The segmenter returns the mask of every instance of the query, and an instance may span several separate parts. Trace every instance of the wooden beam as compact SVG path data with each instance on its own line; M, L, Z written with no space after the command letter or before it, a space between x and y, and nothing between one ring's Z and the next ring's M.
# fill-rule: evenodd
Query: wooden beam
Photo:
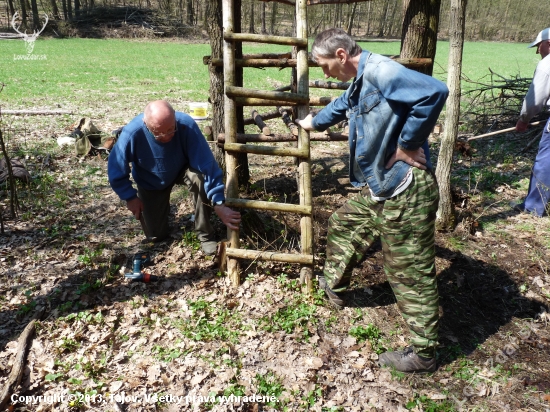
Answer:
M241 59L235 59L235 65L238 67L253 67L257 68L272 67L276 67L283 68L296 66L296 59L266 59L245 58ZM428 58L401 58L397 56L385 56L409 68L415 68L428 66L432 64L432 59ZM211 64L217 67L222 67L224 64L223 59L217 58L210 58L210 56L203 56L203 64ZM319 67L317 63L311 59L308 59L308 67Z
M247 42L264 43L284 45L294 46L301 47L307 47L308 43L307 39L303 39L294 37L277 36L265 35L261 35L249 33L224 33L224 40L229 42L242 41Z
M270 100L257 98L243 97L236 97L234 102L238 105L247 106L281 106L289 104L296 104L287 100ZM337 99L337 97L310 97L309 102L309 106L326 106L332 101Z
M287 104L302 104L306 103L310 100L307 95L301 95L296 93L292 93L260 90L244 88L245 87L226 86L225 91L226 95L231 97L256 98L277 101L283 101Z
M297 141L297 136L290 134L274 134L270 135L260 134L237 134L236 137L238 143L255 143L262 142L266 143L289 142L293 142ZM331 132L327 133L323 132L313 133L310 132L310 141L348 141L348 134L339 132ZM218 144L225 144L225 133L219 133L217 140Z
M312 215L312 207L293 204L274 202L260 201L256 200L242 199L240 198L236 199L226 198L226 205L232 207L241 208L241 207L254 209L259 210L267 210L285 212L295 213L305 215Z
M226 255L229 257L257 260L272 261L301 264L312 265L314 264L313 255L307 255L284 253L269 251L258 251L241 249L231 248L226 248Z
M225 143L224 147L225 151L230 152L250 153L263 155L278 156L289 156L301 158L305 158L309 157L309 148L298 148L292 147L270 146L263 146L252 144L229 143Z

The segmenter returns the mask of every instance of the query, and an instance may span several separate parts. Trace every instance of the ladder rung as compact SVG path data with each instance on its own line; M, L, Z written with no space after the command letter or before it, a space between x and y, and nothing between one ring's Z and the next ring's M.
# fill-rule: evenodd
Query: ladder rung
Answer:
M264 43L304 47L308 47L308 41L306 37L306 39L294 37L276 36L265 35L261 35L249 33L227 33L223 35L225 41L244 41L260 43Z
M286 101L280 101L263 99L246 97L236 97L234 100L237 105L244 106L279 106L283 105L288 104L294 105L296 103L289 103ZM309 102L309 106L326 106L332 101L337 99L337 97L310 97Z
M273 134L269 135L259 134L241 134L237 133L236 135L237 143L264 142L270 143L287 142L297 142L298 137L289 133L290 134ZM322 132L316 133L310 132L310 141L348 141L348 134L340 132ZM225 143L225 133L219 133L217 141L220 145Z
M303 95L294 93L261 90L244 88L245 87L227 86L226 85L225 90L226 95L232 97L244 97L261 98L269 100L274 100L287 102L289 103L306 104L309 102L309 98L307 95Z
M241 208L247 208L259 210L268 210L301 214L304 215L312 215L312 206L308 206L284 203L244 199L226 198L226 203L228 206Z
M275 252L271 251L261 251L231 248L226 248L226 255L229 257L249 259L258 260L303 264L308 265L313 265L314 261L313 255L307 255Z
M281 156L291 156L301 158L308 158L310 153L308 147L300 149L293 147L269 146L264 146L251 144L229 143L225 143L224 150L228 151L244 153L248 153L264 155Z

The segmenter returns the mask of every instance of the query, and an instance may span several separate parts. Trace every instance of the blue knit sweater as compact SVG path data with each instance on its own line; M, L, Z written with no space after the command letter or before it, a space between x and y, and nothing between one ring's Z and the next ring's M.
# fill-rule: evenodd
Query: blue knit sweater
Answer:
M223 173L216 162L209 146L197 125L189 115L180 112L176 112L177 131L171 141L166 143L161 143L155 140L151 133L147 130L143 121L143 114L139 115L124 127L118 139L109 156L108 163L108 176L111 187L121 199L127 201L137 197L137 192L130 180L130 171L136 184L147 190L161 190L173 185L177 177L186 169L193 168L204 175L205 190L208 198L213 202L225 200L224 194Z

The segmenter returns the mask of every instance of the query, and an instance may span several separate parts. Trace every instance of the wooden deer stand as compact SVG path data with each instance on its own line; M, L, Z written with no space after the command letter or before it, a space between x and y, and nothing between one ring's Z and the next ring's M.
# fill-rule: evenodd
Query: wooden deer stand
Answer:
M223 144L225 151L227 196L226 204L231 207L300 214L301 242L300 253L281 253L276 251L241 249L239 231L228 230L229 243L222 248L225 252L220 266L225 267L233 285L240 285L240 268L238 259L249 259L301 264L300 278L307 292L311 292L314 260L313 239L311 171L310 164L310 140L332 141L347 140L347 133L310 133L294 125L288 115L289 111L294 118L303 118L307 116L311 106L326 106L333 98L309 98L309 87L345 90L350 84L319 81L309 82L309 66L317 66L308 56L307 5L337 3L347 3L351 1L325 0L275 0L287 4L295 5L296 27L295 37L274 36L235 32L235 0L222 0L223 14L223 59L205 57L205 63L224 68L224 133L217 136L218 144ZM241 153L250 153L269 156L290 156L295 158L298 171L299 204L282 203L243 199L238 196L237 156ZM293 72L290 86L270 91L245 88L237 84L237 73L244 67L291 67ZM291 53L251 55L236 59L236 47L243 42L249 42L287 45L292 48ZM251 119L236 119L239 106L275 106L277 110L261 116L255 111ZM270 135L263 121L282 116L290 130L289 134ZM257 124L263 133L257 134L238 134L237 129L238 120L245 124ZM410 67L428 66L432 63L432 59L395 59L401 63ZM277 146L272 143L296 141L296 147ZM284 106L292 106L292 110L280 109ZM251 144L260 141L263 145Z

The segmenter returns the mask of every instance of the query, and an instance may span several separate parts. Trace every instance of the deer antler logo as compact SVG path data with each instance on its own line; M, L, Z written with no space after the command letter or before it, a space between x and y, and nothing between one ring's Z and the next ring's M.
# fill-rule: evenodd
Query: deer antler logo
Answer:
M14 30L22 37L25 42L25 46L28 54L31 54L33 51L35 42L38 37L44 30L49 20L47 15L44 13L45 21L43 27L38 31L34 30L33 34L27 34L26 31L23 33L18 30L20 26L16 26L16 20L18 16L18 11L13 16L11 23Z

